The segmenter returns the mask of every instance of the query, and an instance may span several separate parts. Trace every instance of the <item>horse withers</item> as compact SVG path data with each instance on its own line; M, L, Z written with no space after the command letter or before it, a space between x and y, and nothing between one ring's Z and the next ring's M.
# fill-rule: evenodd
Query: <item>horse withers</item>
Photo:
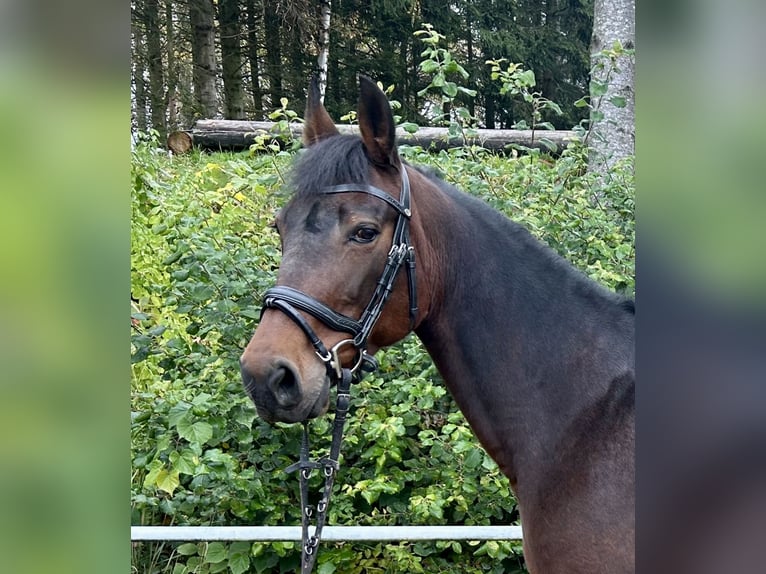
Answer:
M527 230L479 201L425 171L403 163L397 153L394 121L387 98L371 80L361 77L358 116L361 137L340 135L322 104L315 86L310 90L304 128L305 152L295 161L290 182L295 192L275 220L282 244L282 260L275 289L269 291L260 324L240 359L243 382L261 417L269 421L300 422L327 412L333 370L358 367L362 359L414 332L420 338L480 442L508 478L519 504L527 568L535 574L620 574L634 571L634 304L593 282L533 237Z

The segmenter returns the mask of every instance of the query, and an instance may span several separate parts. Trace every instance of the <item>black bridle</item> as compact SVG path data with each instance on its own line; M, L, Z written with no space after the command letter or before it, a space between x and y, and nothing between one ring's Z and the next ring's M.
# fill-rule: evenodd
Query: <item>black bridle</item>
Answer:
M351 383L377 368L377 361L366 352L367 341L382 313L400 269L405 265L408 279L410 330L414 327L418 312L415 270L415 252L410 242L409 223L411 216L410 185L405 167L402 163L400 196L399 201L379 188L366 184L345 184L324 188L318 193L326 195L345 193L364 193L384 201L398 213L388 258L371 298L358 321L335 311L323 303L299 290L286 286L276 286L267 290L264 296L263 309L279 309L301 328L313 346L317 355L325 364L329 381L338 387L330 456L316 461L309 460L308 422L304 424L300 461L287 468L287 472L300 471L300 490L302 509L302 574L312 572L326 516L335 475L339 467L338 461L346 416L349 407ZM309 314L334 331L351 334L352 338L343 339L328 350L301 312ZM315 508L308 503L308 482L313 469L322 469L325 476L325 483L321 499ZM357 359L352 367L344 369L340 357L340 349L350 344L357 350ZM315 509L317 514L315 529L312 535L308 530Z

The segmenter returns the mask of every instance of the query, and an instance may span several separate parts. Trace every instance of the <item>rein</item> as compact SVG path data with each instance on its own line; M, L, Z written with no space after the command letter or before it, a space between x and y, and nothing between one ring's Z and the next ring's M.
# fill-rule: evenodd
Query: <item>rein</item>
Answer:
M310 460L308 421L304 422L299 461L286 468L284 472L291 473L299 469L301 510L302 546L301 573L306 574L312 572L318 551L318 547L325 522L335 476L339 468L339 458L345 422L350 402L350 386L353 375L349 369L343 369L341 378L337 383L336 411L333 424L332 439L329 456L315 461ZM315 507L309 503L309 480L314 469L323 471L325 481L320 500ZM316 521L312 532L309 527L316 510Z
M302 574L310 574L315 563L335 476L339 468L339 459L344 427L350 401L350 387L352 382L358 382L364 375L377 369L378 363L366 350L368 337L374 328L393 289L393 285L401 268L406 264L408 284L410 330L414 327L418 312L415 270L415 252L410 242L409 225L411 215L409 179L405 167L402 163L400 199L396 199L383 190L367 184L343 184L321 189L319 194L364 193L380 199L397 211L398 215L387 260L372 296L358 321L335 311L323 303L299 290L286 286L276 286L267 290L264 296L263 310L277 309L289 317L304 333L325 365L330 384L337 386L336 405L329 456L315 461L309 459L308 420L304 425L299 461L285 470L289 473L299 470L302 532ZM348 333L352 338L343 339L328 350L301 312L308 313L334 331ZM315 509L308 501L308 481L314 469L321 469L326 477L322 496ZM355 364L350 368L343 368L339 352L346 345L354 346L358 354ZM312 533L309 529L316 509L316 522Z

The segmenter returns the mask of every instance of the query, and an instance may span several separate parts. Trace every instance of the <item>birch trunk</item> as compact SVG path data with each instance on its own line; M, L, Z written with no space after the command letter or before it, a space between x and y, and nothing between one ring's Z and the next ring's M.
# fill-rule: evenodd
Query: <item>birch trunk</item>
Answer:
M321 0L320 12L321 14L321 24L319 38L319 52L317 61L320 99L323 103L326 89L327 81L328 58L330 42L331 1L332 0Z
M619 41L626 49L633 49L635 41L635 0L594 0L594 21L591 45L591 63L595 70L592 77L591 90L591 102L594 108L603 113L603 119L593 122L593 133L589 138L590 155L589 160L589 171L603 174L619 160L634 154L635 131L634 112L635 103L634 86L634 56L624 56L617 59L616 67L607 66L603 71L595 69L599 52L611 48L615 41ZM608 82L607 92L600 96L593 93L594 80L598 82ZM624 106L620 107L612 102L624 102Z

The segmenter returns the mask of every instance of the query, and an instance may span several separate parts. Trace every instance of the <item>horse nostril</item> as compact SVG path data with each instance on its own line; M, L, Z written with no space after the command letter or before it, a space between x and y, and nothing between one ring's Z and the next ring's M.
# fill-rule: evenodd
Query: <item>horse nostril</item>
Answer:
M289 408L294 406L300 402L301 398L301 390L299 381L295 372L289 367L285 365L279 365L272 371L266 384L273 394L278 404L283 408Z

